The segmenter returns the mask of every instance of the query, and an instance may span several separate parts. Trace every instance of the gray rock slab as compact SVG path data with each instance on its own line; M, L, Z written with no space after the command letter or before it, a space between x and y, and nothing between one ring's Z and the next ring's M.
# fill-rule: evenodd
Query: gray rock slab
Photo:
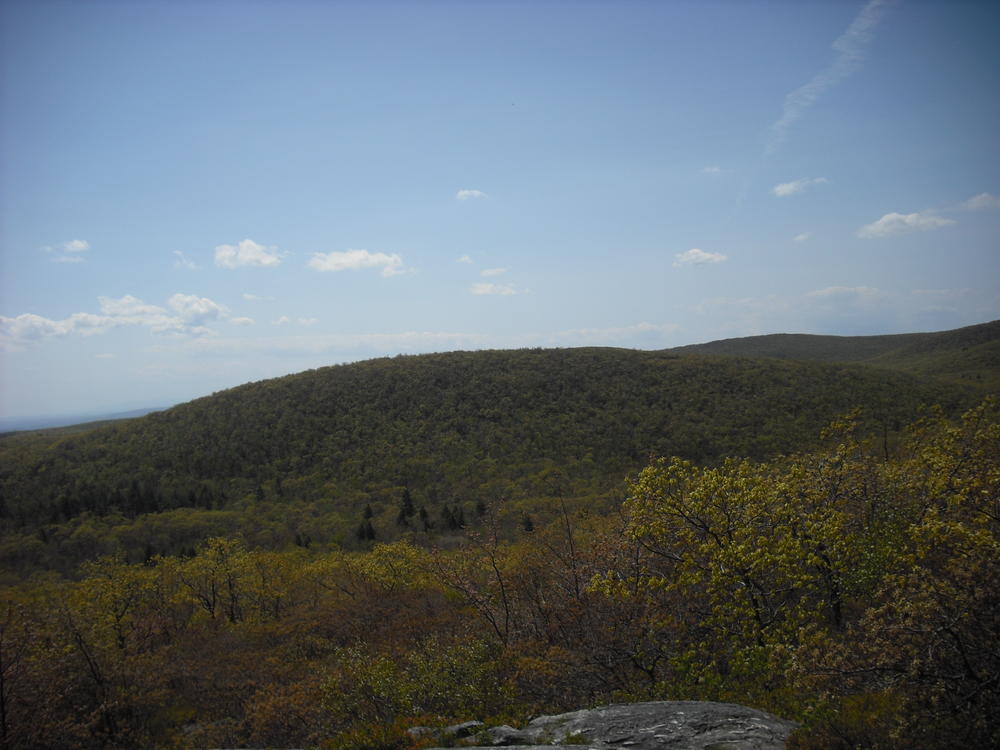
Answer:
M611 705L550 716L537 717L521 730L486 732L477 735L478 741L504 745L511 750L548 747L552 745L579 745L601 750L782 750L797 724L762 711L734 704L690 701L662 701L656 702Z

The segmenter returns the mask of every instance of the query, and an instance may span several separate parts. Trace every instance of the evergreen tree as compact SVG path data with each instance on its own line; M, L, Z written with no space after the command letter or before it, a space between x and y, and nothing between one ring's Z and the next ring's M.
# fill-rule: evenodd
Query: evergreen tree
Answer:
M524 512L521 519L521 526L524 531L529 533L534 530L534 523L530 515Z
M421 505L418 512L423 531L427 532L433 528L433 523L430 519L425 507Z
M400 513L408 519L415 515L416 511L412 499L411 493L408 487L404 489L401 499L401 506Z

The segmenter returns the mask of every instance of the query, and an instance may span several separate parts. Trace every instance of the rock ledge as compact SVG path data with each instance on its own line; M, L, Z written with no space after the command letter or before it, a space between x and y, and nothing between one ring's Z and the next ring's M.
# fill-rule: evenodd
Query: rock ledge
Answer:
M616 704L551 716L538 716L521 730L506 726L490 728L472 735L462 747L490 750L503 746L512 750L539 750L556 745L572 745L600 750L782 750L797 723L757 710L734 704L691 701L663 701L643 703Z

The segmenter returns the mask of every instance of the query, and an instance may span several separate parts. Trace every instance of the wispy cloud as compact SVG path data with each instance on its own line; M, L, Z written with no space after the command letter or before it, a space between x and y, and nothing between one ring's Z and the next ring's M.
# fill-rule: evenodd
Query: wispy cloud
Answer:
M336 272L348 270L357 270L376 267L382 267L381 274L386 277L398 274L403 272L403 260L400 255L377 252L373 253L363 249L350 249L342 252L336 251L325 253L314 253L307 265L315 270L326 272Z
M793 242L800 243L807 241L811 238L811 233L807 232L803 232L793 237Z
M707 252L697 248L693 248L689 250L675 255L674 267L679 267L704 264L719 263L727 259L726 255L718 253Z
M821 177L816 178L805 178L775 185L770 191L777 197L786 197L803 191L807 188L815 185L824 184L828 182L827 178Z
M496 268L484 269L480 271L480 275L484 277L491 277L501 275L506 273L509 269L505 267L500 267Z
M484 199L489 197L485 192L475 189L461 189L456 192L455 199L462 201L473 199Z
M791 126L827 91L858 70L864 59L865 50L874 36L874 31L892 0L870 0L854 19L846 31L833 42L832 48L837 54L832 64L805 84L786 96L781 117L770 126L770 137L764 154L771 154L783 143Z
M281 263L282 254L278 252L276 247L267 247L259 244L248 238L241 241L236 245L220 245L215 248L215 264L220 267L231 269L243 267L275 267Z
M723 171L721 167L717 166L705 166L700 171L704 174L719 174Z
M861 227L856 234L862 238L879 238L904 234L920 231L928 231L956 224L957 220L940 215L940 213L971 212L1000 209L1000 197L985 192L971 197L963 202L936 209L928 209L910 214L890 213L884 215L876 221Z
M255 323L254 319L247 317L234 317L229 320L230 324L241 326L247 326L254 325Z
M88 251L90 248L90 243L84 240L75 239L65 243L62 247L63 251L69 253L76 253Z
M54 246L46 246L42 248L45 252L53 254L52 262L63 263L77 263L83 261L82 253L89 251L91 247L88 241L78 239L74 239Z
M961 204L960 208L963 210L972 211L1000 209L1000 197L985 192L970 198Z
M856 287L832 286L821 289L810 291L804 296L813 298L826 299L838 298L841 299L849 298L860 299L873 299L883 295L877 288L862 286Z
M856 232L859 238L880 238L904 234L919 231L926 231L936 229L955 224L955 220L939 216L929 211L924 211L909 214L893 213L886 214L876 221L862 227Z
M472 258L467 254L463 255L456 259L456 263L468 264L472 264L473 262Z
M198 270L199 266L194 261L189 259L182 251L176 250L172 252L177 258L174 263L174 269L193 270Z
M250 293L243 293L243 299L249 301L273 301L276 299L272 296L267 296L257 295Z
M475 295L499 295L503 296L516 295L521 293L511 285L507 285L491 283L477 283L472 286L470 292Z

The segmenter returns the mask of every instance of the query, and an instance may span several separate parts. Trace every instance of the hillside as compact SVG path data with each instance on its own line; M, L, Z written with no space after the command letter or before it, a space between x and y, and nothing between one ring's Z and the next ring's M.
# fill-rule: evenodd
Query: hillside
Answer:
M25 572L38 565L65 567L94 553L124 548L134 555L188 550L209 534L240 532L263 546L282 546L301 539L351 545L370 537L393 538L406 531L456 530L500 497L522 505L525 513L551 513L550 497L563 496L579 507L608 510L620 496L622 478L642 467L650 455L673 455L708 464L730 455L764 458L813 446L823 425L859 406L869 425L887 440L925 404L940 404L952 413L976 400L970 389L900 373L827 363L713 357L599 348L580 349L461 352L382 359L320 369L242 386L163 411L79 434L33 432L0 439L0 511L13 549L0 549L0 559ZM398 519L404 490L413 508ZM368 521L372 532L355 534Z
M798 721L795 747L914 747L997 746L1000 618L992 581L1000 575L1000 526L991 505L1000 488L1000 413L983 388L860 364L602 349L453 352L373 360L249 384L140 418L83 431L61 429L0 436L1 746L15 748L325 747L331 750L420 750L448 726L472 717L509 727L541 714L624 701L694 700L751 706Z
M776 334L723 340L674 348L668 351L677 354L707 354L748 357L762 357L790 360L861 364L939 378L994 390L1000 387L1000 320L943 332L848 337L799 334Z

